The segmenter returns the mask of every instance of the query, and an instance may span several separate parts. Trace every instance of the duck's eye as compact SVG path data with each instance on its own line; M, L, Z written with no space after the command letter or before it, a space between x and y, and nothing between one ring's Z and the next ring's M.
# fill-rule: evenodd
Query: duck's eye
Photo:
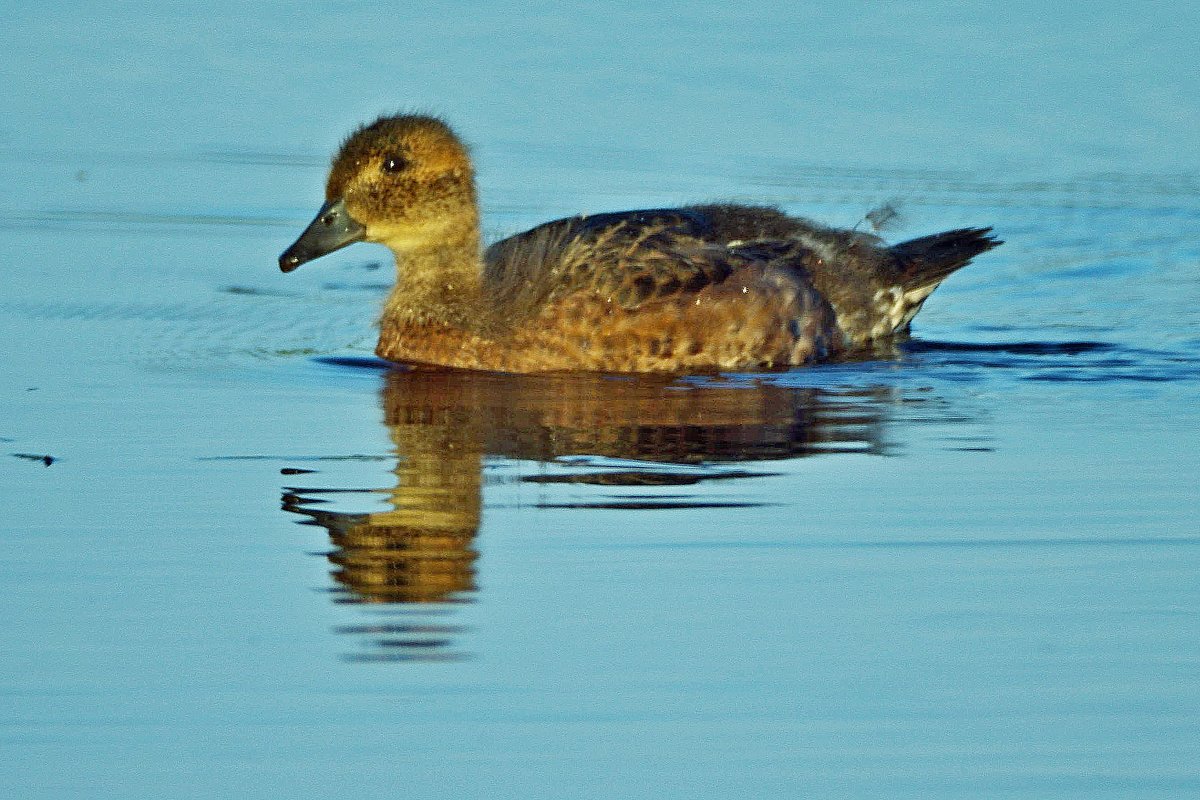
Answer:
M404 169L408 166L408 162L404 157L397 155L384 157L382 164L383 171L390 173L395 173Z

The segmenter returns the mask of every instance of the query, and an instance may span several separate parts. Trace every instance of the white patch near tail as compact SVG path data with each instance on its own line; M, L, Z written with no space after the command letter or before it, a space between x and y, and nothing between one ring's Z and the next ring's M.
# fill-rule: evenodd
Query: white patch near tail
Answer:
M903 296L903 300L908 306L907 310L905 311L901 322L901 326L907 326L915 316L921 308L924 302L941 282L906 291Z
M888 336L897 330L907 326L919 311L923 303L939 284L935 283L905 291L902 286L894 286L877 291L873 299L879 321L872 327L871 334L875 339Z

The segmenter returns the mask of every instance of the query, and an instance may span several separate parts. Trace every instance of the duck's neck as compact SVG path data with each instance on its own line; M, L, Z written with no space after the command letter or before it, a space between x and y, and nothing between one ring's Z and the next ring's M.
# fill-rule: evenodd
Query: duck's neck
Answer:
M444 325L456 328L473 328L480 325L485 314L482 289L482 268L481 243L477 214L449 223L419 240L409 240L400 245L391 247L395 256L397 272L396 283L385 304L383 320L393 325Z

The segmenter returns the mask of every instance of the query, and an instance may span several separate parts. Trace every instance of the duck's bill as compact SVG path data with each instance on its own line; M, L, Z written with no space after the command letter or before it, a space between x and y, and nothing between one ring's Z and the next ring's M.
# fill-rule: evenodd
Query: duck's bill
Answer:
M284 272L289 272L307 262L364 239L367 230L347 213L342 198L324 204L315 218L296 241L279 258L280 269Z

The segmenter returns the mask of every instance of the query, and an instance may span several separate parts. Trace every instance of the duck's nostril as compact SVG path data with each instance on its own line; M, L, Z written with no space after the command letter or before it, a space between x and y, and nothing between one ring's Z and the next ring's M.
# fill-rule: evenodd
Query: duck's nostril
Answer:
M365 228L357 223L344 209L340 199L328 202L318 211L313 220L296 241L280 257L279 263L282 270L288 272L307 262L327 254L365 238Z

